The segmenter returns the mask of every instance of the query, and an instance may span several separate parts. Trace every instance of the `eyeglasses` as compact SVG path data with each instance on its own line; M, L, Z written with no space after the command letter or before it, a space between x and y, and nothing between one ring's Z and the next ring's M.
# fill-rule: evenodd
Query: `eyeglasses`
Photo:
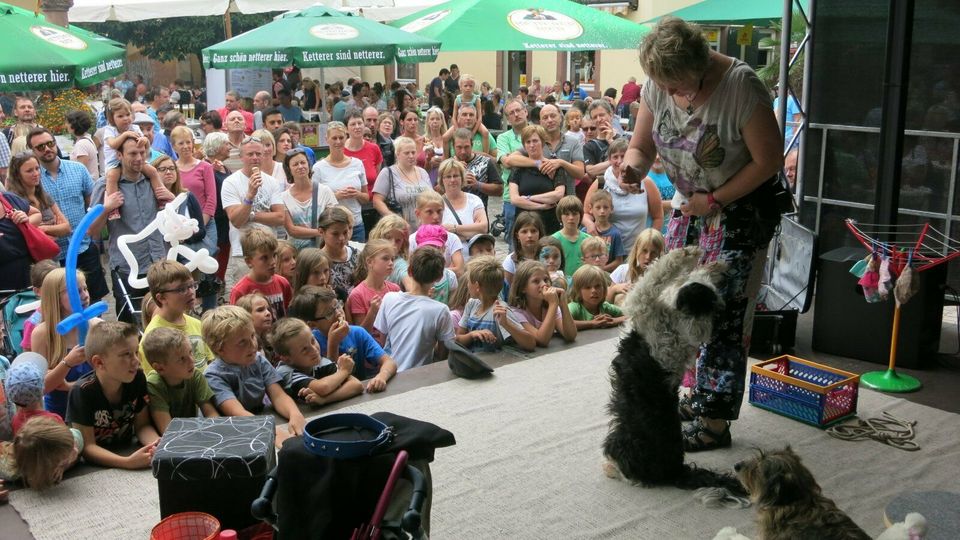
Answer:
M167 166L165 167L157 167L157 171L162 173L171 172L176 172L178 167L174 166Z
M588 131L592 132L597 130L597 128L595 127L591 127L581 126L581 129L584 131Z
M258 137L251 136L244 138L241 142L241 146L244 145L254 142L257 143L262 143L262 140Z
M55 140L52 140L37 144L33 148L36 150L43 151L47 149L52 149L56 147L56 143Z
M188 292L193 292L198 289L199 283L193 282L184 285L180 287L173 289L169 289L157 291L158 294L165 293L170 293L185 294Z
M334 319L339 315L343 307L343 302L338 300L335 305L333 309L327 315L319 316L313 318L308 321L310 322L315 322Z
M605 259L609 256L605 253L599 253L601 254L585 255L584 254L583 259L597 261Z

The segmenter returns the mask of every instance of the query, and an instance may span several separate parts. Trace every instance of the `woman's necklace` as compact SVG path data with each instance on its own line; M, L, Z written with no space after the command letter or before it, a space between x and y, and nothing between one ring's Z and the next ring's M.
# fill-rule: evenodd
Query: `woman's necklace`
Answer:
M397 167L400 173L402 178L406 181L411 182L419 182L419 175L417 174L416 167L413 168L411 172L404 169L398 165Z
M692 98L688 96L684 96L687 103L686 111L688 115L692 115L694 110L693 104L703 87L705 76L706 78L706 70L701 77L699 81L697 92L695 92Z

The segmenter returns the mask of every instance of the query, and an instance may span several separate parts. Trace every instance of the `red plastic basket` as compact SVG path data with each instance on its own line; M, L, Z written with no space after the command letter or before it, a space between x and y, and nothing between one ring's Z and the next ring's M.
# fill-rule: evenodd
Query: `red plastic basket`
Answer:
M220 522L212 515L200 512L184 512L171 515L165 518L152 529L150 539L155 540L216 540L220 532Z
M859 375L788 355L784 355L751 366L749 398L751 404L823 429L856 414L858 397Z

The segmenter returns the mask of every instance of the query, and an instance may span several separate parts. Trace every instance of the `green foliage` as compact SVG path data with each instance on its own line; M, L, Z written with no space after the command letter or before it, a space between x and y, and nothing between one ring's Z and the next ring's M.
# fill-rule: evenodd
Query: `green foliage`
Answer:
M122 43L130 43L141 49L145 56L159 61L182 60L190 54L199 55L202 49L225 40L224 20L223 16L208 16L206 17L179 17L131 22L78 23L82 27ZM260 13L258 14L231 14L232 30L234 36L263 25L271 21L276 13Z
M757 70L757 75L772 89L779 80L779 60L781 44L781 38L764 37L759 42L760 47L772 47L774 51L771 63ZM803 40L806 34L806 24L800 12L794 10L789 37L791 44L797 45ZM799 83L802 79L803 65L805 55L802 51L797 62L790 68L790 75L791 85L799 97L800 92ZM770 27L776 31L778 36L782 36L782 20L771 21Z

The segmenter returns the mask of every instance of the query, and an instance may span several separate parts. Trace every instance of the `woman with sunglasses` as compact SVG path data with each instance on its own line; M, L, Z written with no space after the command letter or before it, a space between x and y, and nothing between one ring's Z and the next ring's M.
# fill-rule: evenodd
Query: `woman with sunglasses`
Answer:
M290 187L280 195L286 209L285 218L285 225L290 241L298 252L306 247L317 247L321 232L317 227L318 218L326 208L339 204L335 195L328 185L312 182L308 156L302 148L292 148L285 153L283 166L288 179L292 180ZM313 200L317 199L315 215Z
M329 148L329 154L326 158L317 161L313 168L313 179L319 183L328 186L334 193L339 204L350 210L353 216L354 223L351 240L358 242L363 242L365 238L365 230L361 214L362 205L371 201L367 189L366 175L363 164L359 159L348 156L343 152L347 137L347 127L341 122L333 121L327 124L327 141Z

